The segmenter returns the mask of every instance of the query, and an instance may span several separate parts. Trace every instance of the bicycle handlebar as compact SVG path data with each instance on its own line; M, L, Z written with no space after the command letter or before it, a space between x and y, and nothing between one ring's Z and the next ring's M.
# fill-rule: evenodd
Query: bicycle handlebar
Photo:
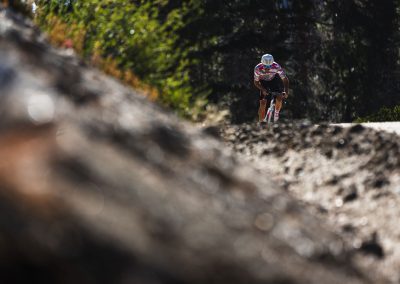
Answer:
M270 95L275 96L283 94L285 92L269 92L269 94L272 94Z
M263 92L264 98L268 95L271 95L271 98L275 98L276 96L281 95L286 92L282 91L284 92L271 92L267 91L265 95ZM283 99L287 99L285 98L283 97Z

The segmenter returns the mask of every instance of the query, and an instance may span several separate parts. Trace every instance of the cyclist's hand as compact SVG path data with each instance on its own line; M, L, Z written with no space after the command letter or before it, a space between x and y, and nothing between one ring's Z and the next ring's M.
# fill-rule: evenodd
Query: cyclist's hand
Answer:
M262 90L262 93L264 97L268 95L268 92L266 90Z
M282 92L283 98L286 99L288 98L288 94L286 92Z

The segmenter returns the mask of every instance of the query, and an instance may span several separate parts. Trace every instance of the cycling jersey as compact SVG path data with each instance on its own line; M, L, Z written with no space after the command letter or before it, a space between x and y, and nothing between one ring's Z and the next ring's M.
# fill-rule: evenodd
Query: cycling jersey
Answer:
M270 81L274 78L276 74L282 79L286 78L285 72L281 66L277 63L275 62L269 67L265 66L264 64L260 63L255 67L254 72L254 80L257 81L263 80L266 81Z

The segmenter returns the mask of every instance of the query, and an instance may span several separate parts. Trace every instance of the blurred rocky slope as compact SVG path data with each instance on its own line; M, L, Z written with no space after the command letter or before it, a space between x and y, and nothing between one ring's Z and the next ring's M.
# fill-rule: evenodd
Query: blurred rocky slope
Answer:
M383 278L390 279L390 283L400 283L398 268L400 263L399 228L397 218L400 214L400 142L398 134L389 132L400 129L400 123L384 123L371 125L390 131L375 130L369 127L357 124L343 128L336 125L315 125L304 122L275 125L267 129L261 130L250 124L230 126L223 129L222 133L225 143L245 160L249 161L262 172L266 172L292 196L303 203L313 214L318 216L344 239L347 247L353 247L357 255L357 264Z
M90 68L73 56L49 46L42 35L29 22L10 12L2 9L0 13L0 271L2 283L38 282L43 283L314 283L378 283L352 264L352 257L338 237L321 226L320 222L270 180L230 154L221 143L207 133L181 121L128 88Z

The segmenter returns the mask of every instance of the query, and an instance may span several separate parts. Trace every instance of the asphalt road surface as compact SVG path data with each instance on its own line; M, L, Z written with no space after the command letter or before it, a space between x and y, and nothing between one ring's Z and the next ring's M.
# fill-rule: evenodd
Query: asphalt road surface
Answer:
M369 123L362 123L363 126L371 128L378 130L383 130L389 132L393 132L399 134L400 134L400 122L371 122ZM356 125L352 123L345 123L343 124L338 124L341 125L344 127L350 127Z

